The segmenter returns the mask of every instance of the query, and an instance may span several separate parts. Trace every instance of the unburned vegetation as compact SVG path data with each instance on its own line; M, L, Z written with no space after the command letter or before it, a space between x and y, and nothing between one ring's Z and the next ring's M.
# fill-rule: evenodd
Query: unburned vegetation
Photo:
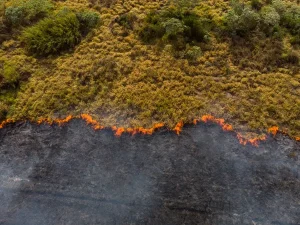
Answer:
M63 117L69 114L89 113L106 126L142 126L149 127L158 122L163 122L173 128L178 121L190 122L204 114L212 114L217 117L225 118L237 130L244 132L261 132L272 126L277 125L291 135L300 137L300 127L299 18L299 3L295 1L266 1L262 0L242 1L167 1L123 0L107 1L81 0L49 1L37 16L18 17L18 10L5 14L7 9L15 4L25 5L34 0L1 1L1 15L0 38L2 42L0 53L1 98L0 111L1 118L30 119ZM15 16L9 19L18 22L8 22L8 16L15 12Z

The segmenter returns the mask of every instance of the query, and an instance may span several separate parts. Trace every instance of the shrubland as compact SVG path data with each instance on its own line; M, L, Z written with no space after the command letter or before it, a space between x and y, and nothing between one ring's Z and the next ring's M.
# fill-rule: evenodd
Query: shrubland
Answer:
M299 21L299 2L291 0L207 1L202 0L194 1L175 0L169 1L123 0L82 0L48 1L36 16L28 16L13 24L12 20L18 21L19 11L15 9L15 15L9 19L5 13L8 7L17 7L29 4L32 0L15 1L1 0L0 38L2 42L0 50L0 84L1 88L0 105L0 118L29 119L64 117L69 114L89 113L104 126L151 126L157 122L164 122L168 126L173 128L178 121L190 122L204 114L212 114L217 117L225 118L237 131L259 133L265 131L269 127L276 125L291 135L300 137L300 126Z

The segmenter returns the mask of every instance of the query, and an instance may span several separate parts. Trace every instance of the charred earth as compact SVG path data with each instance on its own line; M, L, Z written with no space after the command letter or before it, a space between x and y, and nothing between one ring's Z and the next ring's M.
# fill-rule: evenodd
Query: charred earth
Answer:
M52 225L117 224L190 225L194 224L215 225L251 225L300 225L300 143L279 134L256 147L250 145L242 146L232 133L223 131L219 126L211 123L186 126L179 136L173 132L162 129L151 135L134 135L125 134L116 138L111 130L95 131L81 120L76 119L63 126L37 125L28 123L12 124L0 130L0 225Z

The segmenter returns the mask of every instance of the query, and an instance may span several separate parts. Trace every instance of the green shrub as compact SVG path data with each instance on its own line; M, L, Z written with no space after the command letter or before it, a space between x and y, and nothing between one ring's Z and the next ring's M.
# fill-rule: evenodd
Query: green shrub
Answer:
M5 10L5 14L6 22L7 24L12 27L16 27L20 25L24 22L24 8L22 7L9 7Z
M191 47L187 46L185 54L185 58L186 58L191 61L193 61L191 62L198 60L196 59L202 55L202 51L200 47L198 46L193 46Z
M172 40L176 39L179 35L183 35L184 33L185 27L184 23L180 20L175 18L170 18L163 22L162 21L162 25L164 29L163 41L164 40Z
M83 11L75 13L80 24L80 30L83 35L85 35L88 33L99 24L100 18L98 14L99 13L88 11Z
M281 18L281 25L288 29L292 35L300 35L300 6L294 5L286 9Z
M245 6L240 3L236 3L233 7L228 13L225 19L227 27L228 30L234 35L245 36L250 32L256 29L260 21L260 17L259 14L248 6Z
M206 40L205 36L208 36L208 30L211 28L207 25L207 21L201 18L195 14L189 11L170 10L168 11L163 11L159 13L152 12L147 16L145 25L139 33L142 40L146 42L151 42L156 39L160 39L168 43L172 43L174 47L180 49L185 48L186 43L191 43L195 41L201 42Z
M274 7L279 14L280 16L286 11L286 7L287 7L285 3L281 0L273 0L272 3L272 7Z
M52 8L53 7L49 0L14 0L10 6L6 8L5 12L5 16L7 23L11 26L16 27L20 25L24 25L29 24L37 20L46 16Z
M25 44L25 48L31 53L38 55L47 55L59 52L73 47L80 42L81 36L79 31L80 25L75 13L70 12L63 14L50 18L46 18L41 21L32 27L25 29L21 36L21 41Z
M261 29L266 33L270 33L274 31L274 27L278 27L280 22L280 16L276 10L271 6L265 6L261 9L260 13L261 17Z
M209 35L207 31L211 29L208 24L208 21L204 19L200 19L197 15L193 14L186 14L182 19L186 27L185 31L185 35L191 39L191 40L195 40L200 42L205 41L207 36Z
M139 35L142 40L143 41L147 43L153 42L153 41L157 39L162 38L165 32L161 22L162 18L155 12L150 12L147 16L146 18L144 27L139 31Z

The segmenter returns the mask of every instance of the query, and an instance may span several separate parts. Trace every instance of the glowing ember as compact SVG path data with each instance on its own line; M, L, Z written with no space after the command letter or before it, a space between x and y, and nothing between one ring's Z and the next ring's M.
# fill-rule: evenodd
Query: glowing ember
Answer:
M268 132L274 135L275 136L279 130L279 127L275 126L274 126L270 128L269 127Z

